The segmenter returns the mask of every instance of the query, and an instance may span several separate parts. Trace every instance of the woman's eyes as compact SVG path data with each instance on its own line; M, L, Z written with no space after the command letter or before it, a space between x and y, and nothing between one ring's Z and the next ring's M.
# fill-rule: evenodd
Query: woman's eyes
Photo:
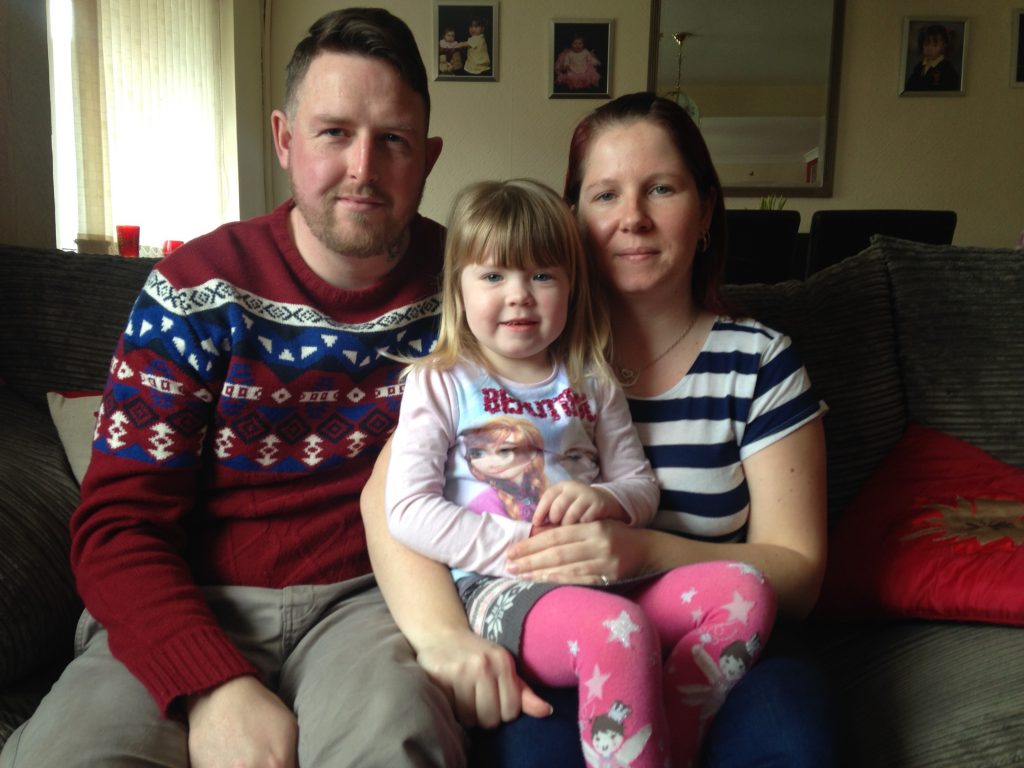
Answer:
M674 188L667 184L656 184L649 188L648 194L652 196L665 196L674 193ZM604 191L593 196L593 201L599 203L610 202L614 200L618 197L618 193L611 191Z

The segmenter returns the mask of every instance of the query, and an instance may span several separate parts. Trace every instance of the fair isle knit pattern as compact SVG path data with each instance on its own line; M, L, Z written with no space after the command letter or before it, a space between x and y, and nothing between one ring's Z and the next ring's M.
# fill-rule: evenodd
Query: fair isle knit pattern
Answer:
M752 320L717 319L694 365L676 385L658 397L628 399L633 420L662 490L660 508L652 527L700 539L724 541L744 538L751 500L741 462L825 412L826 407L812 395L809 379L788 337Z
M114 355L97 423L92 460L82 484L82 500L71 519L72 559L78 590L91 614L107 628L111 651L146 687L164 713L183 695L209 689L236 676L258 672L213 617L200 586L219 585L275 588L341 582L370 572L358 499L379 453L398 421L401 364L387 355L422 356L434 345L439 308L438 281L443 255L443 227L419 217L411 225L410 249L377 284L354 292L333 287L314 274L295 247L289 228L290 203L265 216L226 226L186 244L157 264L136 303Z
M133 311L125 334L123 358L114 357L111 371L114 384L104 401L96 449L140 461L172 467L197 464L210 403L217 402L213 452L221 464L239 471L304 472L321 465L328 467L357 457L369 448L379 449L380 438L390 433L396 419L400 393L395 377L396 366L381 355L422 356L433 342L440 299L434 295L361 323L340 323L313 307L270 300L216 278L198 286L176 289L161 273L153 271Z

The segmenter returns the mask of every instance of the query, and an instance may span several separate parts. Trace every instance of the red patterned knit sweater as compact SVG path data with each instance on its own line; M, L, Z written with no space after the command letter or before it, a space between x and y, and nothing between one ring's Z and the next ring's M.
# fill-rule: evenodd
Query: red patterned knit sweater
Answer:
M174 700L255 670L216 623L197 585L242 585L276 588L337 582L369 572L358 498L379 451L394 427L399 407L398 365L379 352L419 355L429 350L435 336L444 229L425 218L414 221L410 251L380 284L354 293L331 287L312 273L295 249L287 228L288 203L266 216L223 227L184 246L156 266L133 309L113 359L101 407L91 463L82 487L82 501L71 520L72 561L80 594L91 613L108 629L111 650L145 686L165 713Z

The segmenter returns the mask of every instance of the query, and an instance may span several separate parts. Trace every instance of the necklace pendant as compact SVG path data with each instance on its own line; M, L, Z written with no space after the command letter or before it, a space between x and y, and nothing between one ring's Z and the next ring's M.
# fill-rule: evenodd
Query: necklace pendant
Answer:
M621 386L625 388L631 387L637 383L641 371L623 367L616 369L617 378Z

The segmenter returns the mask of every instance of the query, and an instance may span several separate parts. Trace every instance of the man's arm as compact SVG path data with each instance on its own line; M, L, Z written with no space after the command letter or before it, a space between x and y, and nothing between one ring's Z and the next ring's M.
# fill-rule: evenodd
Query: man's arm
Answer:
M390 455L390 442L384 449L362 494L362 511L368 547L377 582L397 624L416 652L418 660L433 680L446 691L463 726L492 727L515 718L522 712L537 717L549 715L552 709L517 677L513 658L506 650L477 636L470 628L447 567L406 548L391 537L387 527L384 508L384 483Z

